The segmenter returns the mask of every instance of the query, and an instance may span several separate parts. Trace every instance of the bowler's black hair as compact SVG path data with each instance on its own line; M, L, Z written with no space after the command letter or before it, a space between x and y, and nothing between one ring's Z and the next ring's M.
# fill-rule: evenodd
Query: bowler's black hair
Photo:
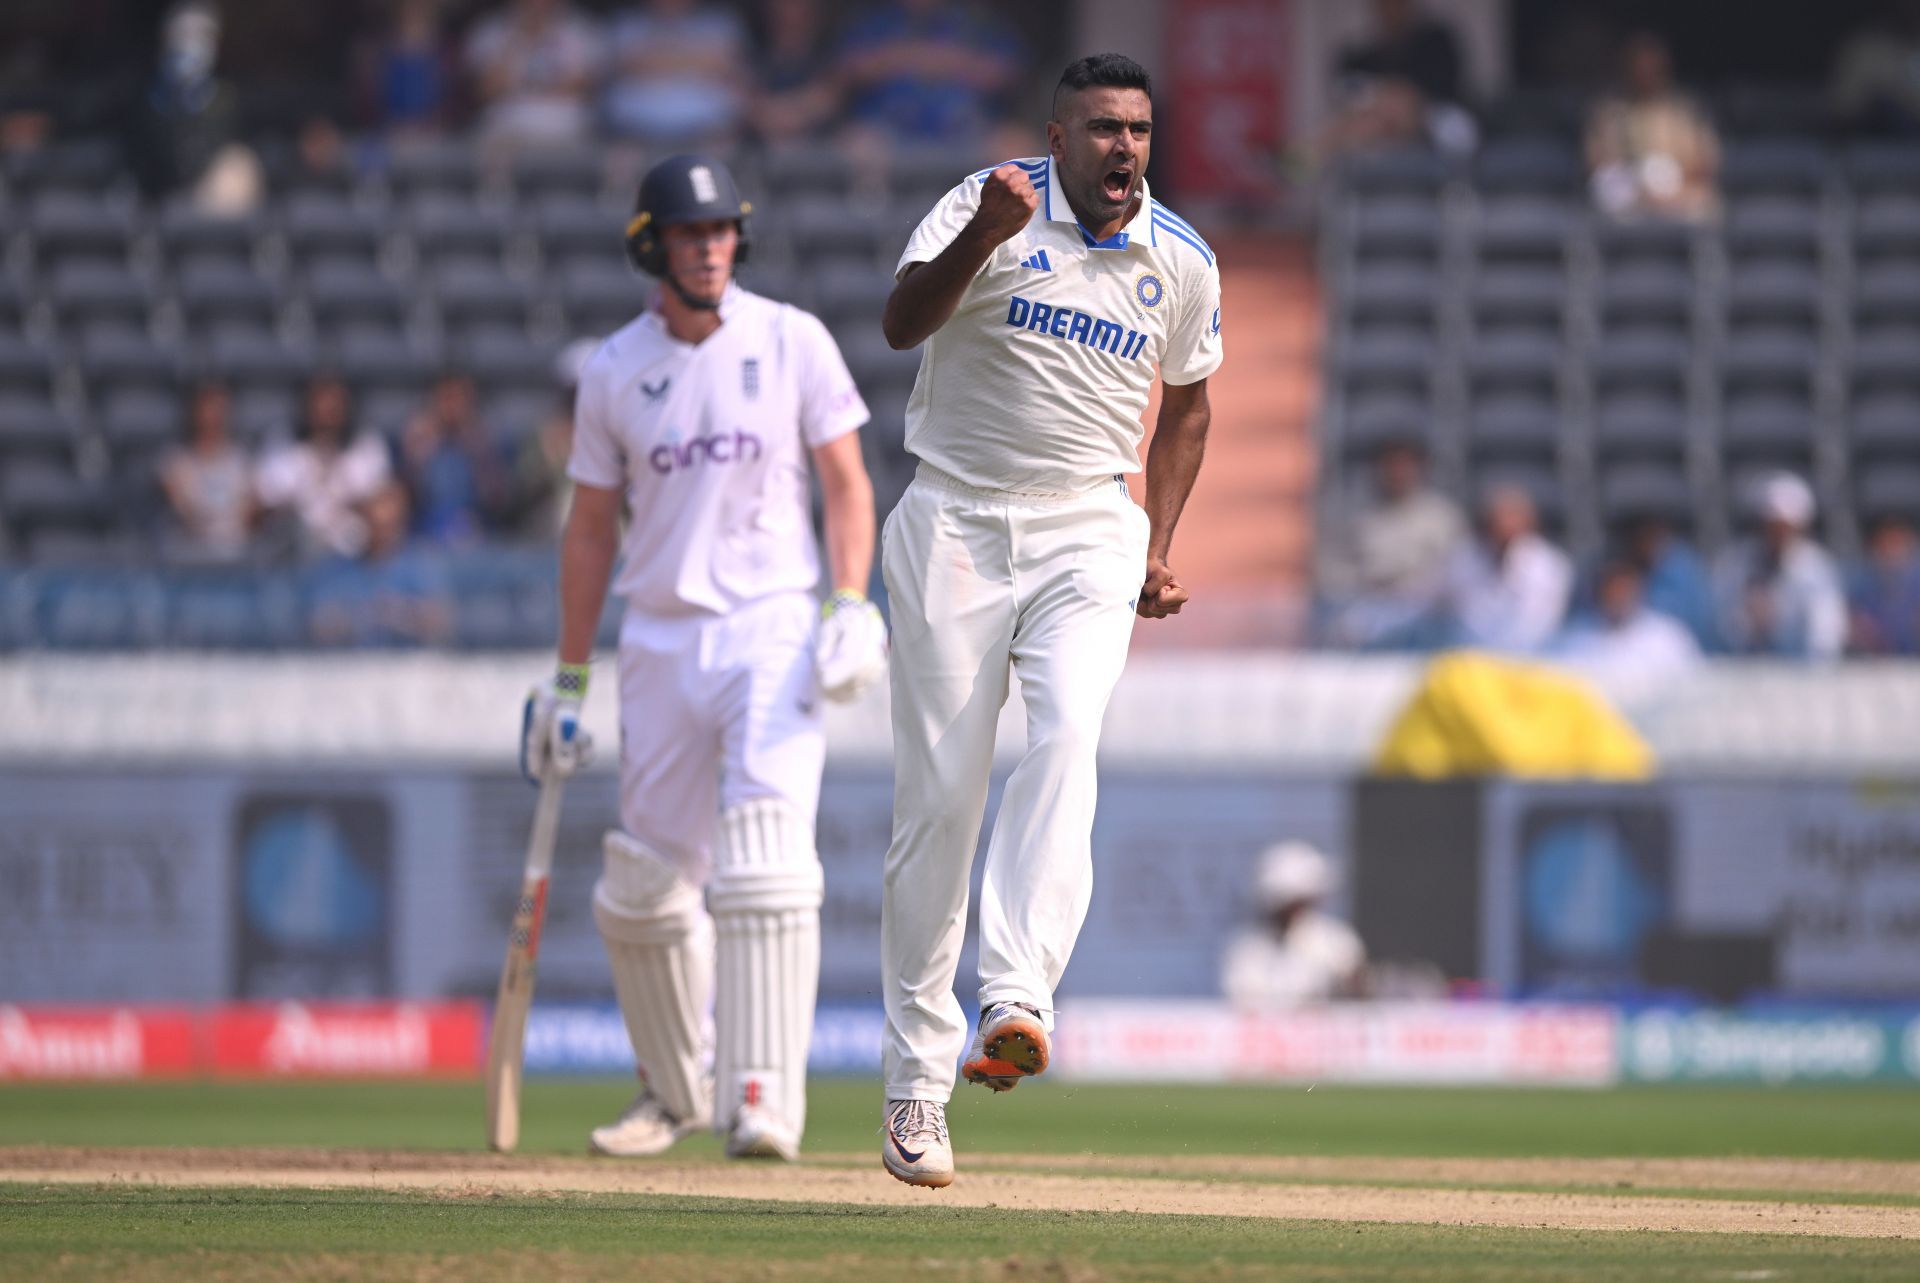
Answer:
M1084 57L1068 65L1063 71L1054 95L1054 117L1058 117L1061 94L1095 87L1137 88L1152 100L1151 78L1145 68L1129 57L1116 53L1100 53Z

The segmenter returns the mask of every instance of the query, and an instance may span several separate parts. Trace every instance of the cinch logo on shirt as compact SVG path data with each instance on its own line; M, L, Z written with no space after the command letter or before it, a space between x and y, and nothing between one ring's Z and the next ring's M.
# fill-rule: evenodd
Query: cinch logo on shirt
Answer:
M742 429L726 435L711 434L684 441L670 441L654 448L648 455L649 465L662 476L704 463L727 464L738 462L756 462L762 457L763 443L757 435Z
M1125 360L1136 360L1143 354L1149 335L1071 308L1060 308L1014 295L1011 299L1006 324L1052 337L1076 342L1119 356Z

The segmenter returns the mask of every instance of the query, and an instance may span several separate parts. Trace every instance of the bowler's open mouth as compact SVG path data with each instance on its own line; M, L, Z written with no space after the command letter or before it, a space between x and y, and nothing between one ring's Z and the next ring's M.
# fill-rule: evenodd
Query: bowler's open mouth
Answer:
M1130 196L1133 179L1133 169L1129 166L1121 166L1108 171L1103 180L1102 186L1103 192L1109 200L1117 203L1126 199Z

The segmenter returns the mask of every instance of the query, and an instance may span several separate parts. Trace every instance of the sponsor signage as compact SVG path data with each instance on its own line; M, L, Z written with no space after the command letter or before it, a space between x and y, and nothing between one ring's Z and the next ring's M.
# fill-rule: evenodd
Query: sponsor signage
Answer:
M186 1009L118 1007L72 1008L29 1008L0 1004L0 1080L79 1080L160 1078L193 1074L198 1064L196 1015Z
M525 1048L525 1067L528 1074L623 1074L635 1072L635 1062L627 1032L617 1007L611 1004L536 1005L529 1015ZM857 1006L825 1005L816 1010L809 1057L809 1071L818 1075L878 1073L884 1015L879 1009Z
M478 1072L483 1059L484 1017L479 1003L277 1004L234 1004L215 1009L210 1018L210 1069L215 1075L250 1077L384 1077L469 1076Z
M1352 1004L1259 1013L1238 1011L1223 1003L1084 1000L1061 1004L1056 1035L1056 1071L1064 1077L1086 1080L1147 1081L1307 1081L1356 1083L1606 1085L1617 1078L1617 1018L1612 1008L1495 1004Z
M1759 1082L1773 1084L1823 1082L1908 1081L1920 1079L1920 1014L1816 1010L1801 1013L1758 1015L1713 1011L1684 1012L1648 1011L1624 1019L1621 1039L1623 1078L1641 1082Z

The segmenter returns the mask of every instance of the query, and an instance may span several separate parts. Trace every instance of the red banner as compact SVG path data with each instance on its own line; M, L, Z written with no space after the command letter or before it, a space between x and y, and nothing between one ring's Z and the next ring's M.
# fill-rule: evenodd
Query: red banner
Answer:
M198 1067L195 1013L185 1009L116 1007L58 1008L0 1005L0 1080L130 1079L192 1075Z
M288 1004L231 1005L215 1009L211 1019L211 1070L215 1075L257 1077L381 1077L468 1076L478 1072L483 1059L484 1013L478 1003Z
M1186 0L1167 9L1165 59L1167 87L1156 97L1167 106L1173 135L1165 145L1179 199L1189 201L1266 199L1278 192L1280 162L1286 139L1285 77L1292 12L1288 0Z

